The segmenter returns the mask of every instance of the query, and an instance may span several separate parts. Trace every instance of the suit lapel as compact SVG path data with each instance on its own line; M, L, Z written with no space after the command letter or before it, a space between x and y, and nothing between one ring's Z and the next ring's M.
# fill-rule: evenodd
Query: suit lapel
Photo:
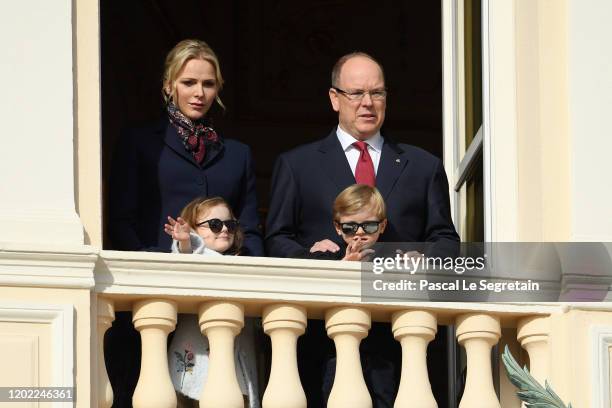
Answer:
M169 122L165 130L165 135L164 140L165 144L179 155L196 166L200 167L191 153L186 150L178 134L172 125Z
M318 151L322 153L320 161L321 166L326 174L331 178L340 190L342 190L348 186L355 183L355 179L345 154L337 137L335 129L334 129L327 138L321 141Z
M386 138L385 139L382 150L376 178L376 186L383 198L387 199L401 173L406 165L408 161L404 154L404 152L398 145Z

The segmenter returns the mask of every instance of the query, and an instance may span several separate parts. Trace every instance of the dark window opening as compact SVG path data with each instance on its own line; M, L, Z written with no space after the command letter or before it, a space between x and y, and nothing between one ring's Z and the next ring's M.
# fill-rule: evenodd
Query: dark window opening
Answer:
M398 141L413 144L442 157L442 103L441 4L437 2L388 1L378 3L376 7L365 1L309 1L305 2L241 1L211 2L191 0L174 1L164 0L121 2L104 0L100 2L101 23L103 186L106 194L112 152L121 129L157 120L164 115L161 93L161 77L165 55L179 41L186 38L199 38L207 42L218 54L226 83L221 95L227 111L214 107L211 112L216 127L223 136L240 140L252 148L256 167L258 199L262 217L266 212L270 179L274 162L279 154L299 145L323 138L337 125L337 117L331 108L327 94L332 66L341 55L358 50L370 53L383 64L389 92L384 132ZM104 248L110 247L105 235Z

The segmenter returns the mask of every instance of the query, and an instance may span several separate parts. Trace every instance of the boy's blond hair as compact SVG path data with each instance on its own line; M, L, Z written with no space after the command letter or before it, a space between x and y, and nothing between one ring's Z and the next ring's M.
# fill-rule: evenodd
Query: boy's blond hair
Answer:
M354 214L370 206L380 221L386 218L386 207L382 196L376 188L363 184L354 184L343 190L335 199L333 207L333 218L335 222L339 222L340 217Z

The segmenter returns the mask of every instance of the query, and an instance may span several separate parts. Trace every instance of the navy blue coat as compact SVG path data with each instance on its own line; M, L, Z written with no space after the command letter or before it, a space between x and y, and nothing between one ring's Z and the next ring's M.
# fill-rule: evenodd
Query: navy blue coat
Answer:
M122 135L113 160L110 182L108 232L114 249L170 252L171 238L163 230L168 216L177 217L186 204L197 197L207 197L220 196L227 200L238 218L245 233L244 255L263 256L263 245L258 227L257 204L253 166L250 148L246 145L231 139L222 139L219 149L208 149L203 165L199 165L185 148L175 129L166 118L150 126L131 130Z
M337 195L345 188L356 182L334 129L325 139L301 146L283 154L277 160L272 178L271 199L267 222L265 243L268 254L277 257L299 257L316 242L327 238L344 245L334 228L332 220L332 206ZM385 137L376 178L376 186L385 200L387 210L388 226L379 241L386 242L434 242L428 255L454 255L458 253L459 239L450 216L449 188L445 172L440 160L426 151L407 144L397 144Z

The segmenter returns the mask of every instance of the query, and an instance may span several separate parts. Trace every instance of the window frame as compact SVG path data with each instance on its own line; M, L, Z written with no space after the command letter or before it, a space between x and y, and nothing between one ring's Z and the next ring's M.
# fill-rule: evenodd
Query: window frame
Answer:
M482 0L482 84L483 124L470 146L465 146L465 101L464 97L465 75L463 64L463 0L442 0L443 100L443 160L451 188L450 197L453 220L461 236L465 229L465 196L461 190L465 183L468 173L481 151L483 163L484 235L486 241L518 241L518 176L516 82L516 0L500 2Z

